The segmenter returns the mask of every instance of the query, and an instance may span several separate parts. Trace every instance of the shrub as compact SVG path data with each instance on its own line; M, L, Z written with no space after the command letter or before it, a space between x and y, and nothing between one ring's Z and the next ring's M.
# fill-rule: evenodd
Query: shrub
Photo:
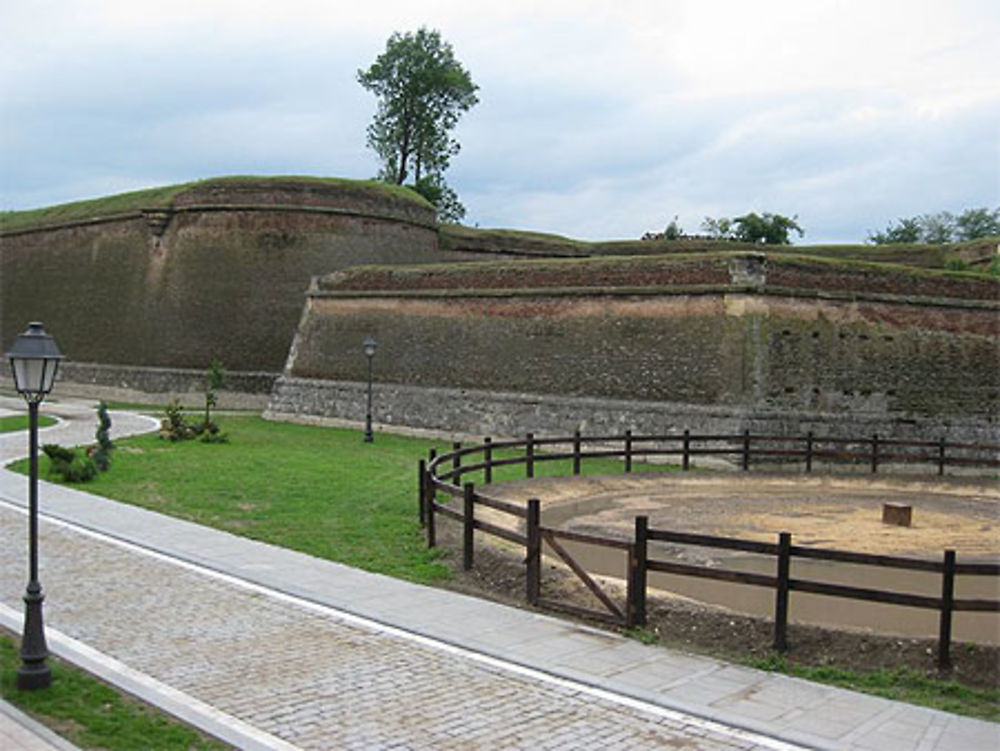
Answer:
M161 438L172 442L193 439L197 434L195 428L188 424L178 399L174 399L172 403L165 408L165 417L162 421L159 433Z
M114 449L114 445L110 438L110 428L112 423L108 414L106 405L102 400L98 408L98 427L96 433L97 445L91 449L90 455L99 471L106 471L110 468L111 460L110 452Z
M85 453L80 454L74 449L66 448L56 444L47 444L42 447L43 452L50 458L50 472L61 476L64 481L72 483L89 481L98 474L98 467L94 460Z

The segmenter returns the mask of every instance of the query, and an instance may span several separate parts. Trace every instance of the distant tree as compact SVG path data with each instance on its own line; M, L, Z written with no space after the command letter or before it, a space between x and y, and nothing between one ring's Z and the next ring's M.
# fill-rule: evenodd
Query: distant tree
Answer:
M736 239L743 242L768 244L773 245L791 245L790 232L796 232L801 236L805 233L796 221L797 217L790 218L777 214L765 213L761 215L752 212L732 220L733 230Z
M393 33L387 42L385 50L368 69L357 71L357 81L378 98L377 112L367 130L367 145L376 152L381 162L378 178L384 181L403 185L410 179L410 187L427 186L426 179L431 178L434 185L441 188L440 198L450 200L464 212L454 192L445 185L443 175L461 146L450 134L461 115L477 103L476 87L468 73L455 58L451 45L443 41L438 31L421 28L417 32ZM443 213L454 212L454 205L447 204ZM432 201L441 213L443 207Z
M884 232L870 233L868 238L869 242L877 244L915 243L920 241L921 231L919 220L915 218L901 219L894 225L890 225Z
M984 237L1000 235L1000 207L992 211L986 208L966 209L958 217L946 211L909 218L902 218L881 232L869 233L868 242L875 244L914 243L943 244L958 241L966 241Z
M684 232L678 223L678 217L675 215L672 221L667 226L663 234L664 239L669 240L677 240L684 237Z
M955 218L955 228L956 238L960 241L965 241L977 239L983 237L1000 236L1000 207L991 211L985 208L967 209Z
M949 212L943 211L936 214L929 214L921 216L918 221L921 229L921 241L930 244L945 244L953 241L956 218Z
M797 232L801 237L805 233L797 222L797 216L790 218L782 215L765 212L761 215L753 212L738 217L715 219L707 216L701 226L702 230L712 238L773 245L791 245L791 232Z
M715 219L710 217L706 217L701 226L702 231L714 239L733 239L732 234L732 223L730 219L726 218Z

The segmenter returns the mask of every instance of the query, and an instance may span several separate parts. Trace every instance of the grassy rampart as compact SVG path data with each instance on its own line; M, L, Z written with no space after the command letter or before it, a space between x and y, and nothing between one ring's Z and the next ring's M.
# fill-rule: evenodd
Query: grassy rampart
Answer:
M845 260L856 260L937 269L942 269L958 263L984 268L995 255L1000 238L985 238L968 242L940 245L913 244L875 245L853 244L819 245L768 246L704 238L684 238L676 240L632 240L587 242L553 234L503 229L480 229L443 224L439 229L439 241L442 248L487 253L513 253L530 256L553 256L576 257L615 255L646 255L765 250L770 254L784 254L803 255Z
M202 180L123 193L29 210L0 212L0 232L19 232L68 224L83 223L134 215L151 210L167 210L183 204L199 203L198 198L210 193L216 201L230 201L232 196L251 188L258 192L279 192L293 186L301 191L313 191L327 195L341 193L389 204L411 204L426 211L432 209L424 198L407 188L373 181L364 181L335 178L301 176L279 177L230 176Z

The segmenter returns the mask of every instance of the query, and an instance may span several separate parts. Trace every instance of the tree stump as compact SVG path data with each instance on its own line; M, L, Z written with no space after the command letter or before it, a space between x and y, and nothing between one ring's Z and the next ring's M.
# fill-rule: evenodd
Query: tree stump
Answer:
M889 503L884 503L882 509L882 522L885 524L907 527L911 527L912 517L912 507L908 505Z

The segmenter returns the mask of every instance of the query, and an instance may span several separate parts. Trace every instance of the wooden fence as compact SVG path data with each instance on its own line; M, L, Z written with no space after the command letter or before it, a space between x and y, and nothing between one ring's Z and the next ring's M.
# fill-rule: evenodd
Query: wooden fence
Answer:
M478 492L473 483L461 481L465 475L481 472L486 485L492 483L495 468L523 464L526 478L533 477L536 462L570 461L573 474L580 474L584 458L606 457L621 458L625 472L631 472L634 457L679 456L683 469L689 469L692 455L734 455L746 471L756 457L801 457L809 473L815 459L870 463L872 473L888 462L930 462L941 475L946 466L998 467L998 446L929 442L887 441L875 436L869 439L818 438L810 434L795 437L739 435L692 435L689 431L669 436L634 436L628 430L621 436L538 438L529 433L524 440L494 441L488 438L472 447L454 443L450 452L439 455L433 450L418 466L419 515L430 547L436 546L436 516L450 517L462 525L463 568L470 569L474 564L476 530L525 547L525 595L528 603L633 627L645 624L648 573L660 572L774 589L774 647L781 652L787 648L788 605L792 591L933 610L939 613L937 664L943 668L949 666L952 622L954 612L1000 612L1000 600L955 598L955 576L1000 576L1000 563L957 563L954 550L945 551L940 561L794 546L790 533L780 533L775 543L653 529L649 529L647 516L637 516L632 540L586 534L542 526L538 499L531 499L523 506ZM812 581L791 576L791 560L801 558L936 573L941 575L940 597ZM774 575L721 569L649 558L649 543L659 541L773 556ZM622 551L626 557L626 602L617 604L559 542L568 541ZM541 597L541 556L544 544L565 563L603 606L602 610L587 609ZM511 517L515 529L478 518L477 505ZM438 493L461 499L461 508L438 501ZM564 450L538 452L546 446ZM596 448L584 451L588 444L597 444Z

